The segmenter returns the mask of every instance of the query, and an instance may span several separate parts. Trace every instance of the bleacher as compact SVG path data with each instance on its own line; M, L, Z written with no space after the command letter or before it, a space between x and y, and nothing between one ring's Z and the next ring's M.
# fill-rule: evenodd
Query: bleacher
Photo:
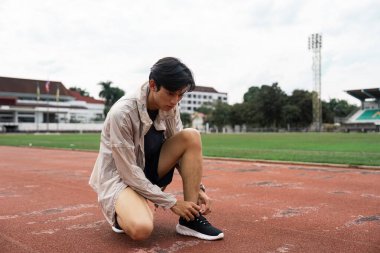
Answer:
M347 132L354 131L359 131L363 132L372 131L380 132L380 88L371 88L373 89L352 90L346 91L347 93L361 101L361 109L351 115L342 125L343 129Z
M367 109L369 110L364 110L362 114L355 120L359 121L373 121L380 120L380 109Z

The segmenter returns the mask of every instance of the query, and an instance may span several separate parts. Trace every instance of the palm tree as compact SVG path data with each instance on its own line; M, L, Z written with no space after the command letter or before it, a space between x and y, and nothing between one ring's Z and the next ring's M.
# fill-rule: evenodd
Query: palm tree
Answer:
M106 99L106 103L104 104L108 105L112 97L112 91L111 87L112 81L108 81L104 82L100 82L97 84L102 86L102 90L99 93L99 97L105 98Z
M124 95L125 93L124 91L116 87L111 87L112 83L112 81L108 81L104 82L100 82L97 84L102 86L102 90L99 92L99 96L105 99L105 103L104 114L106 116L108 112L114 103Z

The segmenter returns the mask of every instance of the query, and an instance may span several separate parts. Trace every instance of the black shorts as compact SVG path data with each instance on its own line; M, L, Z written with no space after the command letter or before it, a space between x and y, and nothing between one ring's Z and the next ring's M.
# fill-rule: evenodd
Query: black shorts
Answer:
M153 125L144 137L145 165L144 172L146 177L154 184L160 187L164 187L172 182L174 171L174 167L165 175L161 178L159 178L158 173L158 166L160 154L161 149L164 142L164 132L156 130Z

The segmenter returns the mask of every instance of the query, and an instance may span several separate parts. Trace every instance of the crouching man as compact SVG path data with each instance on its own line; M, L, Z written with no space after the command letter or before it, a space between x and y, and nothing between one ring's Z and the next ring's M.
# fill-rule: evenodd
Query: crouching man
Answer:
M223 232L210 224L204 216L211 212L210 198L206 195L204 187L201 183L202 173L202 147L200 134L195 129L183 129L179 114L178 105L184 94L193 90L195 85L192 73L187 66L175 58L169 57L158 60L151 69L148 82L141 86L139 90L135 95L128 97L123 97L113 105L106 118L101 135L100 150L89 182L98 195L98 200L105 216L115 233L125 233L135 240L142 240L149 237L153 229L153 212L149 206L148 201L171 211L179 216L179 221L176 227L177 233L206 240L216 240L224 237ZM177 168L182 179L183 186L184 200L177 200L174 195L163 191L167 185L171 183L175 167Z

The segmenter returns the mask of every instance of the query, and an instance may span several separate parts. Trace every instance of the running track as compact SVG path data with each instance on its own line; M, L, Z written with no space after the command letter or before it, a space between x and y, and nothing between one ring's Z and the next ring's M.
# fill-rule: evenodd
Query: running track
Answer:
M292 165L214 160L208 159L204 160L204 182L213 201L213 211L208 217L210 221L225 232L225 240L210 242L177 235L174 229L178 219L169 211L159 210L155 212L155 229L150 239L142 242L135 242L123 235L113 233L104 219L97 205L96 196L87 183L97 154L93 152L68 151L33 148L0 147L0 252L130 252L134 253L206 252L380 252L380 171L320 166ZM181 197L180 177L176 174L173 184L167 190Z

